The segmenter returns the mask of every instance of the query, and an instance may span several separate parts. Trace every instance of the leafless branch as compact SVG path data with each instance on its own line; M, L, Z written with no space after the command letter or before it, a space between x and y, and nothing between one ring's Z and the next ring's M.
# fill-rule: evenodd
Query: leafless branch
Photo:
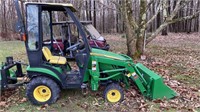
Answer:
M151 19L147 21L146 26L147 27L157 16L160 10L160 7L163 5L160 3L157 9L155 14L153 15Z
M187 16L175 19L171 20L172 21L167 21L168 24L171 24L181 21L192 19L196 17L200 14L200 11L197 12L192 15Z
M196 12L195 14L183 17L172 20L167 20L161 25L160 26L155 32L151 34L151 36L147 39L146 44L146 45L154 39L159 33L160 32L167 26L170 24L177 23L175 22L182 21L195 18L196 17L200 14L200 11Z

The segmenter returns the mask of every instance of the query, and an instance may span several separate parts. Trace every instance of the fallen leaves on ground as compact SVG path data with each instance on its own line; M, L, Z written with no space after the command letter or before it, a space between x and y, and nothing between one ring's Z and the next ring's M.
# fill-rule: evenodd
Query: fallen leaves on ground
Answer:
M200 78L199 80L200 74L200 43L200 39L199 34L189 34L191 35L183 34L169 34L169 36L158 36L158 38L154 39L146 49L146 53L142 60L134 60L134 62L140 62L160 75L164 78L165 84L169 86L177 92L178 96L173 99L168 100L164 99L160 99L151 101L144 98L138 90L133 84L129 90L124 90L125 95L124 100L120 103L114 103L116 104L109 103L103 100L101 92L90 92L82 98L86 98L88 94L94 98L92 102L83 102L77 103L77 106L82 108L87 111L90 107L94 110L119 111L127 112L132 111L141 111L145 112L150 111L168 111L166 110L173 111L195 111L200 110ZM23 97L19 97L19 89L10 91L6 91L2 94L0 104L1 107L6 108L13 104L22 103L27 101L27 99ZM111 46L111 51L123 53L126 53L126 47L121 47L126 45L125 38L120 38L119 35L107 35L106 38L108 42ZM74 103L74 97L67 97L64 102L61 103L61 108L64 107L70 103ZM43 105L45 106L38 107L37 110L41 111L46 109L49 105ZM20 110L24 112L24 107ZM100 87L100 91L104 91Z
M169 100L156 100L152 102L144 99L144 97L137 91L137 88L133 88L127 91L126 92L124 102L128 108L143 111L158 111L174 109L174 110L187 111L195 111L200 110L200 78L199 80L200 74L200 37L198 33L190 34L191 35L185 34L174 34L174 33L167 36L159 36L150 43L149 47L148 49L148 45L146 49L146 53L141 60L134 60L135 62L139 62L143 64L163 77L166 84L176 91L178 95L176 98ZM117 44L117 46L123 46L118 44ZM114 41L114 35L112 39ZM123 105L122 103L118 105Z
M23 103L27 101L27 98L23 97L25 95L22 95L22 92L20 88L15 88L17 89L11 89L2 91L0 97L0 106L2 110L3 108L3 110L13 105L18 105L19 103ZM23 110L22 108L21 111Z

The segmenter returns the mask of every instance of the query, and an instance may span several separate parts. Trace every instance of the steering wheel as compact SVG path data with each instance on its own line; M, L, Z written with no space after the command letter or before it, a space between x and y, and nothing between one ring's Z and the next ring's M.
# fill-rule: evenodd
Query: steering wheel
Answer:
M77 43L67 48L66 51L71 50L73 51L77 50L79 45L80 45L80 42L77 42Z
M80 39L78 42L71 46L66 49L67 52L69 50L74 51L78 49L82 49L84 46L84 42Z

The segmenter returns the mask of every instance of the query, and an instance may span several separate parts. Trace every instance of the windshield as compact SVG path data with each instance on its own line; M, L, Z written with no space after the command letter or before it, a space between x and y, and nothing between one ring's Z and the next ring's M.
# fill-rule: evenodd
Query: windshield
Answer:
M60 12L52 11L52 29L53 39L59 40L60 39L68 39L70 37L72 40L74 42L81 38L82 38L77 27L72 20L66 21L64 20L63 22L62 20L60 21L56 18L54 17ZM42 11L42 18L43 34L43 41L48 40L50 40L51 36L50 21L50 16L48 11ZM83 30L84 33L85 31L85 34L90 35L95 39L96 39L100 37L100 35L96 30L91 24L87 24L84 28L84 26L82 26ZM61 16L64 17L64 15ZM67 18L70 19L72 18Z
M51 38L50 24L50 16L48 11L42 11L42 22L43 36L43 40L47 40Z
M96 30L92 24L86 24L84 25L86 29L88 32L88 34L89 32L92 37L92 39L94 39L98 40L100 37L101 39L101 37L100 33Z

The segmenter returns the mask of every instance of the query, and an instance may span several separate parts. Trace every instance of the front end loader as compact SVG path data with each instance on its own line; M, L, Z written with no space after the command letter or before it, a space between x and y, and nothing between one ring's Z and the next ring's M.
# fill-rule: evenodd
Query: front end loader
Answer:
M162 77L157 74L146 67L140 63L134 64L131 58L125 55L121 54L116 54L111 52L99 50L97 49L92 49L90 60L89 65L88 71L91 77L91 84L92 90L97 90L99 83L106 83L106 85L113 84L113 83L117 84L121 83L121 82L125 84L127 88L130 86L131 81L137 86L141 93L142 94L147 98L152 100L157 99L167 98L168 99L172 98L176 96L176 93L166 85L164 83ZM109 100L108 96L105 98ZM120 89L118 92L120 93ZM118 88L113 89L114 90ZM113 94L115 94L114 91ZM123 95L124 94L120 95L123 96Z
M131 58L123 54L119 54L99 49L92 48L89 46L87 33L80 22L73 13L77 11L72 4L48 3L37 3L29 2L25 4L26 12L26 20L24 20L21 14L18 2L18 0L15 0L19 24L19 30L23 41L24 41L29 64L26 69L26 74L23 74L21 67L22 63L14 61L12 57L8 57L6 63L1 67L0 72L1 89L5 89L25 85L26 87L26 96L32 103L37 105L50 104L54 103L59 97L60 90L72 88L87 90L89 86L93 91L97 91L100 86L104 86L105 88L103 97L108 101L113 103L122 101L124 97L124 88L120 85L124 84L127 90L130 87L131 83L135 84L139 91L143 95L148 99L160 99L164 98L169 99L175 97L176 93L171 88L164 84L162 77L150 70L140 63L135 64ZM53 22L56 16L52 14L57 14L62 12L64 20L61 22L66 22L69 20L73 21L77 29L78 41L72 44L69 40L63 41L71 46L64 48L74 54L74 60L67 59L67 54L59 53L54 53L54 46L53 48L55 38L61 36L53 26ZM49 40L49 45L45 44L46 40ZM11 69L12 67L16 67L14 72ZM73 67L75 62L76 68ZM71 65L71 60L74 63ZM21 81L20 79L25 79ZM26 24L23 22L26 21Z

